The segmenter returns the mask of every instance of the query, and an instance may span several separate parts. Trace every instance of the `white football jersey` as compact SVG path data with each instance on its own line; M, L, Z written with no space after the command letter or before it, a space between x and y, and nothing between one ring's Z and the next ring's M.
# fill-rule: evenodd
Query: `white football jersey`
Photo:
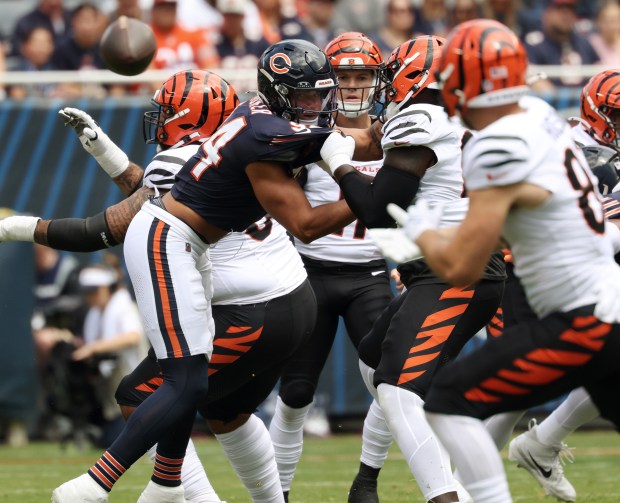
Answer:
M467 211L468 201L462 197L464 190L461 147L466 129L454 121L450 120L442 107L429 104L414 104L405 108L389 120L382 128L383 136L381 143L384 153L393 148L421 146L431 149L437 158L436 164L427 169L422 177L414 202L421 199L431 202L441 202L445 204L440 227L459 225Z
M505 116L477 133L465 147L463 161L466 184L469 191L518 183L532 184L548 190L551 196L541 205L531 208L520 207L510 210L503 228L503 236L509 244L514 260L515 272L522 282L530 305L539 316L597 303L597 293L616 275L611 267L615 268L610 241L605 237L602 206L595 179L582 154L575 144L570 126L543 100L531 99L520 104L528 107L524 113Z
M283 227L272 219L266 217L255 223L244 232L231 232L215 244L210 246L208 253L212 264L213 295L212 304L238 305L262 302L287 294L299 286L307 277L302 261ZM181 168L197 151L198 145L191 145L163 151L157 154L146 168L144 176L144 186L166 191L171 189L176 174Z
M365 263L383 258L380 252L369 236L365 227L360 221L356 219L341 230L315 240L307 245L295 238L295 246L300 253L313 259L339 262L356 263ZM307 180L304 186L304 192L312 207L337 201L342 198L339 185L321 168L314 163L306 166L307 172ZM382 160L366 162L354 161L353 167L361 173L369 176L374 177L382 164Z

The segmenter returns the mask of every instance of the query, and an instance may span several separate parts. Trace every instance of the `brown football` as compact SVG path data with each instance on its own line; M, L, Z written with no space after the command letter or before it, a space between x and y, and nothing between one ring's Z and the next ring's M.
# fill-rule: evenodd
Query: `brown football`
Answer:
M100 43L100 54L107 68L116 73L127 76L137 75L146 70L153 58L157 47L154 35L150 27L142 21L124 16L120 17L109 25L103 34Z

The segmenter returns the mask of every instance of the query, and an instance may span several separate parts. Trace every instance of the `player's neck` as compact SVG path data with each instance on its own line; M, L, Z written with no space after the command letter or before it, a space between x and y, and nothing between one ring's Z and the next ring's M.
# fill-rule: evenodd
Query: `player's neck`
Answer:
M371 124L371 119L368 114L364 114L357 117L347 117L340 113L336 120L336 126L343 127L355 129L364 129L368 128Z

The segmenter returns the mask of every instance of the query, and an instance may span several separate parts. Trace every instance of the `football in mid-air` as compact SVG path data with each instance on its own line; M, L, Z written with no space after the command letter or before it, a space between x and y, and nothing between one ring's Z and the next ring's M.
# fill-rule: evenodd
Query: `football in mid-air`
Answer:
M137 75L146 70L153 58L157 47L155 37L150 27L142 21L124 16L120 17L109 25L103 34L100 43L100 53L104 63L110 70L121 75L130 76Z

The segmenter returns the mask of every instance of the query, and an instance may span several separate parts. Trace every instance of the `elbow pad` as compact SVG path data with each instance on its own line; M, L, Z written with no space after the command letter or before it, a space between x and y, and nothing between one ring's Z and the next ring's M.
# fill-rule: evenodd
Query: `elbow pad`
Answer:
M50 247L60 250L76 252L89 252L96 251L115 246L119 243L112 236L106 221L104 212L95 216L84 219L73 218L59 219L55 219L50 222L47 232L47 239Z
M395 221L387 212L386 208L389 203L393 203L403 208L407 208L413 200L417 192L420 182L420 177L406 172L400 169L383 164L372 182L354 172L348 173L339 181L344 197L352 211L367 228L382 228L395 226Z

